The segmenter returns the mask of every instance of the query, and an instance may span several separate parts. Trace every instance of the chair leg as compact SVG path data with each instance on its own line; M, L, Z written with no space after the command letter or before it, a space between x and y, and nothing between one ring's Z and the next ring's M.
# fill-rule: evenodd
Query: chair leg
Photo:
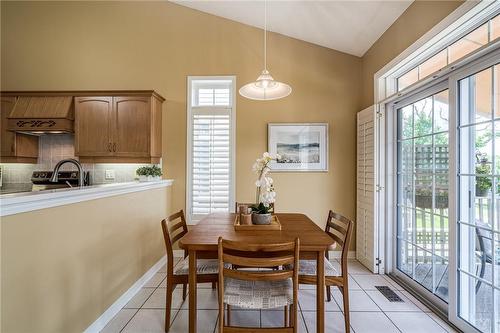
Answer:
M289 325L287 326L292 327L293 327L294 313L294 311L293 304L290 305L289 318Z
M187 290L187 284L183 284L183 293L182 298L184 302L186 300Z
M326 287L327 295L327 302L330 302L331 300L331 287L329 286Z
M284 327L287 327L288 323L288 306L287 304L284 308Z
M165 319L165 333L168 333L169 331L171 315L171 310L172 298L173 288L172 284L167 282L166 295L166 300Z
M231 326L231 317L230 306L228 303L227 308L227 326Z
M212 282L212 289L215 290L216 288L216 282Z
M340 287L343 297L344 316L345 320L345 332L350 332L350 313L349 308L350 310L349 303L349 292L347 286L343 286L345 287Z

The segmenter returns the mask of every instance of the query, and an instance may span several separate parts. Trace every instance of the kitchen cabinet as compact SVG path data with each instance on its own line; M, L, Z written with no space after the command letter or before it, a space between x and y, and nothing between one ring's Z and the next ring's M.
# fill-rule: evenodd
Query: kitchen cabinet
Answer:
M8 120L7 118L10 114L16 102L16 96L7 96L1 95L0 118L0 162L5 163L37 163L38 153L38 137L36 136L19 133L8 130Z
M95 163L159 163L161 156L161 118L163 98L152 91L123 94L104 96L75 96L75 153L82 162Z

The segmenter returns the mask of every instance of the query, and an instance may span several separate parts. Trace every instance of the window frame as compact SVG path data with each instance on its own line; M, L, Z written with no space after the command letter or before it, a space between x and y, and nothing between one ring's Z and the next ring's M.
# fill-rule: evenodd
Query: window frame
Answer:
M201 219L194 219L192 215L192 195L191 191L193 175L192 168L193 129L193 110L198 109L209 109L218 110L226 108L230 110L230 168L229 203L229 212L233 209L235 202L236 176L236 164L235 166L236 147L236 76L232 75L228 76L187 76L187 126L186 165L186 201L185 205L186 209L186 220L188 225L195 225ZM227 106L220 105L206 106L192 106L193 82L202 80L213 81L221 80L230 81L230 96L229 100L230 104Z

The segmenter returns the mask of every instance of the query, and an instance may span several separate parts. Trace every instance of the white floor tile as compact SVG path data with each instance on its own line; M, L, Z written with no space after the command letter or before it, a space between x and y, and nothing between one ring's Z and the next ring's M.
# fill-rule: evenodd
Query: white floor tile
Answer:
M116 333L120 332L123 328L134 315L137 311L136 309L121 309L115 316L104 328L104 329L99 332L104 333Z
M121 333L164 333L164 310L146 309L140 309L132 319L125 327Z
M349 275L348 280L348 289L351 290L363 290L361 286L355 280L351 275Z
M260 327L260 310L231 310L231 326L252 327Z
M166 277L166 273L157 273L142 287L149 288L155 288L157 287L164 281Z
M431 313L426 313L435 321L444 329L448 332L451 333L456 333L457 331L449 325L437 315L435 313L429 312Z
M350 317L351 325L356 333L378 333L382 332L387 333L397 333L399 332L395 325L390 321L384 313L380 312L351 312Z
M394 289L399 290L404 290L404 288L400 285L397 282L387 275L380 275L382 276L392 285Z
M283 310L279 311L261 310L261 327L282 327L284 323L284 317ZM308 333L306 328L305 323L301 314L299 310L298 315L298 331L301 333Z
M218 297L217 290L199 288L197 291L197 309L208 310L218 310ZM182 309L189 309L189 302L187 298L182 307Z
M144 304L142 308L161 309L166 309L166 288L157 288L147 300ZM182 290L177 289L173 291L172 300L172 309L179 309L183 306L182 294ZM188 297L186 297L186 301L183 303L188 303Z
M405 296L411 301L420 309L424 312L432 312L430 309L408 292L404 290L402 290L401 293Z
M345 333L345 327L343 314L340 312L326 312L325 315L325 332L332 333ZM308 333L316 333L316 312L303 312L304 319L307 326Z
M391 302L381 293L377 290L367 290L366 292L370 297L383 311L406 312L421 312L421 310L413 303L400 292L399 291L395 291L403 300L403 302Z
M218 311L214 310L198 310L197 315L197 333L213 333L215 329L217 321L218 315ZM188 321L189 315L187 310L179 310L179 311L172 325L171 325L169 333L185 333L189 331L189 325Z
M298 299L300 307L302 311L316 311L316 290L306 289L308 290L299 290L298 295ZM326 295L325 298L325 311L340 311L339 307L333 299L331 302L326 302ZM326 294L326 289L325 292Z
M349 303L350 311L381 311L380 309L363 290L349 290ZM343 312L343 300L342 293L338 289L333 291L332 292L335 300L342 310Z
M358 284L363 290L378 290L374 287L377 286L387 286L393 288L391 289L396 289L393 284L388 281L383 275L363 275L351 274L351 275Z
M348 260L348 273L350 274L367 275L371 275L374 274L370 271L358 261L356 260Z
M417 313L388 312L386 314L391 320L399 329L403 333L446 333L446 331L431 318L426 314L421 312Z
M142 307L145 302L155 290L154 288L141 288L134 296L124 307L124 308L133 309L137 309Z

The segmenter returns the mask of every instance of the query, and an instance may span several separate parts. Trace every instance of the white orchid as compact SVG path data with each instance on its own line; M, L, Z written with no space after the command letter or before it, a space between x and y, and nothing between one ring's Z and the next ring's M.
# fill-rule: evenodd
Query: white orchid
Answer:
M279 154L271 154L267 152L263 152L262 158L258 158L252 167L254 172L259 175L259 177L255 184L257 188L256 199L256 203L257 205L261 203L265 205L263 206L269 207L270 204L275 202L276 195L273 184L274 182L272 178L268 176L268 175L271 170L269 165L272 160L277 160L282 158Z

